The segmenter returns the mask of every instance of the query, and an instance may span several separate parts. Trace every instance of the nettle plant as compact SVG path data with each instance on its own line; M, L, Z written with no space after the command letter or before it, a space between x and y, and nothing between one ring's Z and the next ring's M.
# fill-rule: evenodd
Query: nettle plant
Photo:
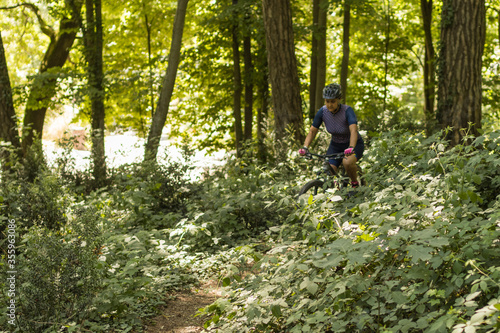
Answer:
M259 272L239 282L235 278L230 285L229 295L202 310L213 315L206 325L224 332L258 331L263 332L319 332L496 332L500 327L500 219L499 173L500 132L487 133L473 140L472 144L450 148L440 134L428 139L402 132L392 132L374 139L365 159L367 180L370 186L359 189L358 194L347 201L332 201L327 197L310 199L288 216L286 223L273 235L277 245L258 261L254 269Z

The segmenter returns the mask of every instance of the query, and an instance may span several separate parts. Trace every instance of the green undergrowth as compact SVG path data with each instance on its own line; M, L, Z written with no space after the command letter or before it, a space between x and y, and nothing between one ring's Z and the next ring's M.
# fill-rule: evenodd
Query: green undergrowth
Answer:
M495 332L500 329L500 132L487 133L473 140L472 145L451 147L437 135L429 139L403 132L392 132L373 139L363 164L369 186L357 190L357 194L347 200L334 199L339 193L304 200L287 216L282 225L269 228L266 244L273 244L252 267L252 273L243 278L236 272L226 280L226 297L203 309L202 313L212 315L206 326L221 332Z
M230 157L225 165L208 170L199 181L190 180L191 164L168 160L161 164L130 163L110 170L107 187L91 191L90 172L71 169L71 161L63 158L58 166L46 168L43 163L18 164L12 174L3 174L0 186L0 246L7 250L9 220L16 220L16 266L18 270L16 326L9 326L6 305L9 299L7 281L7 251L3 249L0 267L0 328L10 331L51 332L141 332L159 312L174 289L187 288L204 280L216 280L225 289L225 296L199 312L211 315L206 327L216 332L492 332L499 329L500 300L499 203L500 183L500 132L487 133L473 140L471 145L450 148L439 134L429 139L398 130L373 138L362 162L368 186L357 189L354 196L348 197L348 189L297 201L296 195L301 185L313 178L315 165L298 157L292 148L284 148L280 156L269 156L270 162L264 165L253 159L251 152L240 159ZM30 159L43 158L35 154Z

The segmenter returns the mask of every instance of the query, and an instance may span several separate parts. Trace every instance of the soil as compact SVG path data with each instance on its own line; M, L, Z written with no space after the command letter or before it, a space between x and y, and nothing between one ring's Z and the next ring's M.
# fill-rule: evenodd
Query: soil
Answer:
M213 303L216 299L221 297L221 290L214 281L203 283L199 288L195 287L190 290L185 290L173 293L167 296L174 298L168 302L161 310L162 314L153 319L153 323L144 330L148 333L197 333L203 331L203 324L209 318L206 316L201 316L193 317L199 309Z

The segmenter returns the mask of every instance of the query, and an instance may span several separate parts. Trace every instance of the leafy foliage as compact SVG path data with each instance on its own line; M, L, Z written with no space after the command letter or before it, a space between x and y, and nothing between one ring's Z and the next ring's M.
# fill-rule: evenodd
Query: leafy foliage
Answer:
M99 252L102 242L101 232L95 214L88 211L77 211L72 221L59 232L52 231L34 226L23 239L26 248L19 257L19 266L21 270L18 280L20 284L18 291L19 299L18 316L24 319L18 321L19 328L31 332L54 331L67 322L80 322L87 318L97 293L100 288L102 271L99 267Z
M225 332L266 331L331 331L340 332L365 331L404 332L413 331L442 332L494 331L500 327L499 243L500 230L498 210L500 198L488 194L488 190L498 195L498 159L500 133L494 132L476 139L474 146L458 146L446 151L446 142L434 137L426 140L421 136L398 132L384 135L374 141L365 161L369 186L359 190L357 195L348 201L331 201L327 198L319 199L298 209L279 230L279 234L272 237L278 244L253 267L259 272L240 282L235 279L228 296L203 310L213 315L210 324Z

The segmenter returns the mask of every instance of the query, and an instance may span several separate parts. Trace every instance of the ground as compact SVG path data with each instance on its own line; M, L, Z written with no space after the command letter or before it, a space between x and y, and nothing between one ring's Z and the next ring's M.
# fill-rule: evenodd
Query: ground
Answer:
M146 328L145 332L150 333L194 333L203 331L203 325L207 318L202 316L194 317L198 309L206 306L214 302L217 298L221 297L221 290L214 281L204 283L198 287L169 294L168 297L173 297L161 310L162 314L153 319L153 323Z

